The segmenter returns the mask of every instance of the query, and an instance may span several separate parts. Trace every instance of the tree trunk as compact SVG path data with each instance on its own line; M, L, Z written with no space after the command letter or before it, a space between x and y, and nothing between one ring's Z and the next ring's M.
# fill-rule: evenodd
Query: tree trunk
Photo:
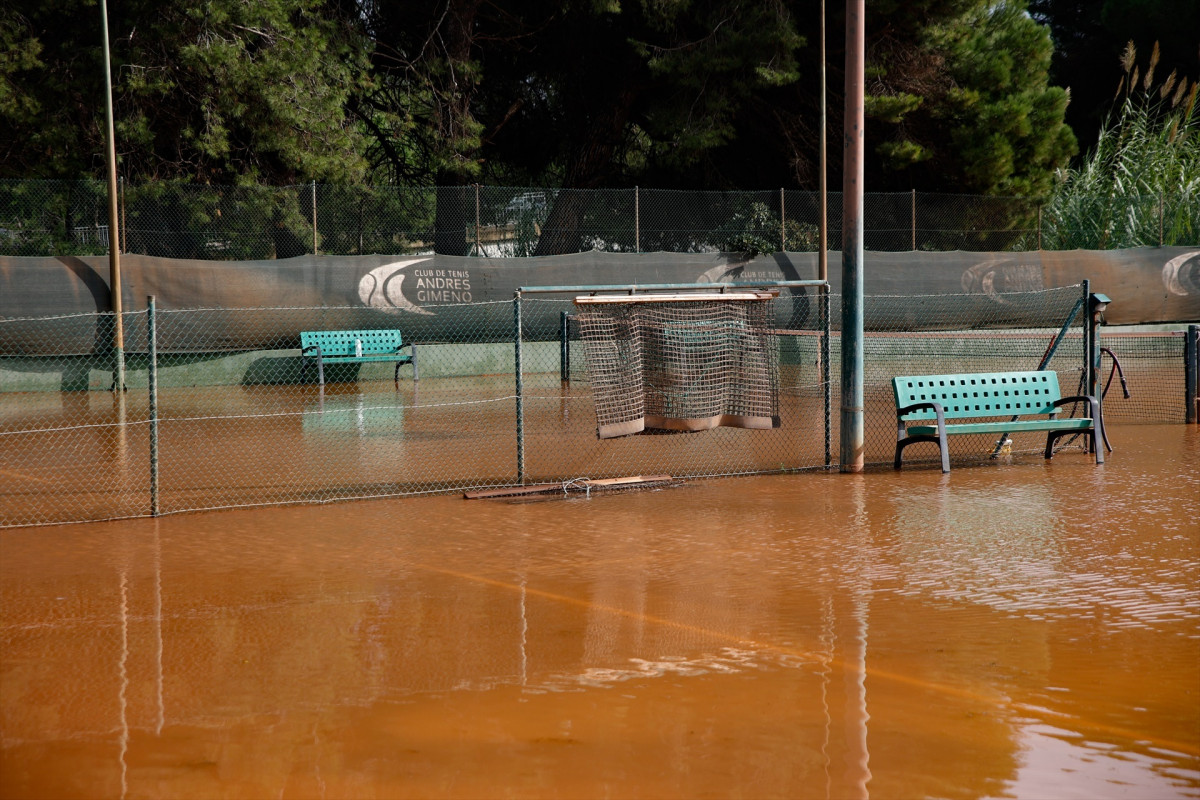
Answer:
M574 189L593 189L603 184L613 171L613 156L622 138L636 98L635 92L628 88L612 98L606 114L594 116L585 122L589 127L578 149L571 156L567 167L563 190L558 193L552 210L540 237L534 256L580 252L586 243L581 239L587 193L570 191Z

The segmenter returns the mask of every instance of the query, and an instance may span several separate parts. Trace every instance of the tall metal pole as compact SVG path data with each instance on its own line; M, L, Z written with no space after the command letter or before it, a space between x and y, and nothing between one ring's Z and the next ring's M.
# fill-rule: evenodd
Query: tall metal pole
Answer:
M828 281L828 230L827 163L826 63L825 42L825 0L820 0L820 105L819 166L819 233L818 278L823 281Z
M846 7L845 104L843 179L842 315L842 393L840 420L840 472L862 473L864 465L864 434L863 255L863 202L864 154L865 0L847 0Z
M123 391L125 387L125 374L122 293L120 262L117 171L113 115L111 65L106 0L101 0L104 68L106 88L105 100L107 145L109 225L110 295L110 306L113 317L113 391Z
M820 361L821 365L821 381L823 386L825 422L824 426L825 466L831 465L831 421L830 338L830 288L828 284L828 219L827 160L826 58L825 9L825 0L820 1L820 92L819 175L819 223L818 278L826 283L819 289L822 333Z

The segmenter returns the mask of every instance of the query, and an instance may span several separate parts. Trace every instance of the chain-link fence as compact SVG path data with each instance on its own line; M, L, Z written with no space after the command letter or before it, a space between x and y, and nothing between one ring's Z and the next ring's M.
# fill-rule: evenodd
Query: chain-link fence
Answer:
M149 310L124 314L126 392L111 392L115 361L108 313L0 321L0 526L108 519L206 509L330 501L509 486L523 482L663 473L683 478L822 468L836 460L838 387L840 297L792 288L773 301L778 328L780 428L598 438L586 355L571 319L574 309L570 295L526 297L521 301L520 371L513 301L438 306L437 325L415 345L416 366L381 363L324 364L325 385L299 349L299 331L382 328L374 311L359 307ZM1001 302L977 296L869 297L865 310L866 459L870 463L890 463L896 433L890 378L899 374L1054 369L1066 395L1087 389L1087 331L1080 286L1004 296ZM1098 338L1122 363L1131 399L1114 389L1104 402L1109 421L1181 421L1186 417L1184 336L1178 332ZM951 441L955 459L990 456L996 443L987 437L963 437ZM1014 443L1015 453L1040 449L1031 435ZM905 461L937 458L921 445ZM1109 362L1101 360L1096 380L1106 384ZM246 350L246 331L263 331ZM224 334L232 327L240 332L235 346Z
M801 252L818 250L819 196L813 192L786 190L714 192L634 188L585 190L480 186L424 187L302 185L296 186L205 186L166 182L135 184L121 181L118 207L121 251L163 257L228 260L281 258L311 253L330 255L436 253L449 255L524 256L596 251L625 252ZM997 251L1075 248L1093 218L1068 208L1060 220L1032 199L914 192L865 194L864 203L864 247L874 251ZM109 245L107 187L100 181L30 181L0 180L0 255L50 256L104 254ZM1195 201L1150 197L1103 199L1104 218L1138 218L1119 246L1193 244L1197 241L1164 241L1163 216L1200 218ZM830 248L841 247L841 194L828 195ZM1197 234L1196 226L1166 227L1185 236ZM1100 237L1094 247L1118 246Z

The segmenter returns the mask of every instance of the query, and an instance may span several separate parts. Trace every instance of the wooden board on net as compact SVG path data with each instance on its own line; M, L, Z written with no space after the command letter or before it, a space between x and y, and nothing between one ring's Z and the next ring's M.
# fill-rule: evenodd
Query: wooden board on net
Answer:
M673 480L672 475L644 475L599 479L586 479L483 490L469 491L463 493L464 499L490 499L514 497L561 492L619 489L666 483Z

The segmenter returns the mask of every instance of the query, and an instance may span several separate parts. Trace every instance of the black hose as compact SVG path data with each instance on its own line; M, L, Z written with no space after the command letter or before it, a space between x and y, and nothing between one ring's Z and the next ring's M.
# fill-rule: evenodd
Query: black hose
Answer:
M1109 348L1101 347L1099 349L1102 354L1107 353L1112 361L1112 366L1105 386L1102 392L1101 399L1105 398L1112 383L1114 373L1119 375L1124 399L1130 399L1131 397L1123 370L1119 360L1116 356Z
M1119 376L1122 388L1123 395L1126 400L1131 398L1124 372L1119 360L1112 350L1105 347L1099 347L1099 353L1108 355L1112 361L1110 372L1100 397L1101 402L1106 397L1112 382L1114 375ZM1076 433L1059 446L1055 448L1055 452L1069 446L1077 439L1080 434ZM1102 426L1101 431L1105 448L1112 453L1112 448L1108 441L1106 427ZM1086 388L1085 384L1086 376L1081 374L1078 394L1083 395ZM1079 405L1078 403L1073 403L1069 417L1074 417Z

